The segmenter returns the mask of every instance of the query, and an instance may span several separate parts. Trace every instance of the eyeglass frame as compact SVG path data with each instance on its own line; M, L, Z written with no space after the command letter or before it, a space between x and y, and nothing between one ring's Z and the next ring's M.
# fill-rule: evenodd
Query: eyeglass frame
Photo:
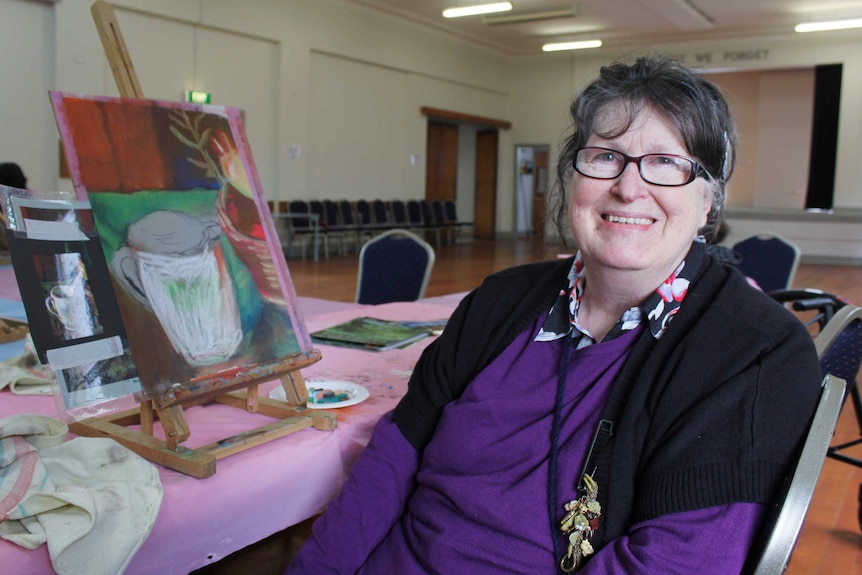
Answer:
M683 155L668 153L652 153L634 157L614 149L597 146L586 146L575 150L572 160L572 166L575 171L584 176L592 179L603 180L612 180L620 177L627 167L629 163L635 163L638 169L638 173L642 180L652 185L663 187L679 187L687 185L702 176L709 180L714 180L711 174L702 166L696 161ZM692 169L690 173L687 181L677 184L663 184L654 182L645 178L642 171L641 164L643 159L652 156L660 156L676 158L687 161L692 165ZM578 157L581 152L589 149L602 150L616 154L622 157L624 161L619 173L610 177L604 177L587 174L578 169Z

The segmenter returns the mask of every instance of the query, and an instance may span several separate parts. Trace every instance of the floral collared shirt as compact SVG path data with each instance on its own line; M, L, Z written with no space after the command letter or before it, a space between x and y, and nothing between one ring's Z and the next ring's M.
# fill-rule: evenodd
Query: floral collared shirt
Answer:
M640 325L646 316L650 332L658 340L666 329L681 305L687 293L691 279L698 269L705 254L705 240L699 236L693 243L687 256L674 272L649 296L640 305L627 309L620 319L607 335L604 340L610 340ZM568 276L568 288L560 291L534 341L553 341L569 335L574 330L573 338L578 349L595 343L594 336L577 322L578 310L586 282L585 265L578 251Z

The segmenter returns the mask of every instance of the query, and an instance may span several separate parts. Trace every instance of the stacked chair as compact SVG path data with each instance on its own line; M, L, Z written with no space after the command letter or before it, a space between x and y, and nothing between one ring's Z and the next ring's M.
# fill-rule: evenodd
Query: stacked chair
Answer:
M319 241L323 245L325 257L329 257L331 243L343 256L353 249L358 250L363 243L381 233L395 229L405 229L423 237L432 238L435 246L456 243L461 228L473 223L458 221L455 204L454 200L392 200L387 203L379 199L371 201L361 199L354 202L347 200L326 200L295 200L287 203L289 211L295 214L315 214L319 223ZM301 253L304 258L314 230L313 222L309 219L295 217L286 219L289 230L288 249L294 240L301 241Z

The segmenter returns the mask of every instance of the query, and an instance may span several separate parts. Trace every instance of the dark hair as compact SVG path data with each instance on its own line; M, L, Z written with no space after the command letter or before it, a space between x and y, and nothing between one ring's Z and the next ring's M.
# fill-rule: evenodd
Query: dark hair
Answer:
M591 135L598 134L607 138L613 138L626 132L643 109L650 108L666 117L678 129L689 154L714 178L709 183L712 193L712 205L705 225L700 231L710 243L714 243L724 221L724 206L726 198L726 184L734 169L736 157L736 132L727 102L714 84L672 58L661 56L639 57L634 64L618 62L601 68L599 77L582 90L570 107L574 130L563 142L557 166L556 203L552 217L562 238L567 220L567 185L572 175L575 150L585 146ZM596 121L602 109L611 104L620 104L627 115L611 126L601 126L606 131L599 133Z
M22 170L18 164L9 162L10 163L0 163L0 184L22 189L26 189L27 179Z

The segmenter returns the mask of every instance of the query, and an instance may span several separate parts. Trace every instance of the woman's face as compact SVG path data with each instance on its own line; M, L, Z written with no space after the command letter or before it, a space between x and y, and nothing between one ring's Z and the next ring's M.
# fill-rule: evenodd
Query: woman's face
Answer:
M574 171L570 191L570 222L574 237L588 268L599 266L620 270L647 271L649 278L657 277L656 286L673 272L687 252L699 229L705 224L711 205L708 183L702 177L679 187L663 187L648 183L641 178L636 163L628 163L619 178L611 180L592 179ZM593 134L586 145L609 148L634 157L652 153L667 153L691 157L678 132L671 122L648 107L643 107L629 130L617 137L608 140ZM619 109L612 105L601 110L597 125L603 132L615 119Z

